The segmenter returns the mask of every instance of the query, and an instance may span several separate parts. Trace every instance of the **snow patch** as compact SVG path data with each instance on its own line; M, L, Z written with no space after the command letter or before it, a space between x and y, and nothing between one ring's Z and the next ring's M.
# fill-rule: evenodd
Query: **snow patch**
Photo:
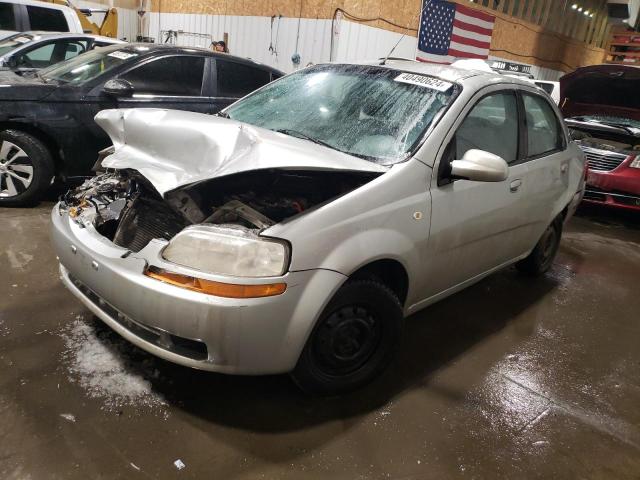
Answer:
M70 413L63 413L59 416L66 420L70 422L75 423L76 421L76 419L74 415Z
M106 410L114 410L124 406L162 407L168 405L163 397L152 389L150 378L158 378L159 372L154 367L154 359L144 358L133 346L109 330L102 330L92 323L84 321L82 315L78 315L75 320L62 331L65 347L63 354L64 363L69 373L69 379L82 387L90 397L103 400Z

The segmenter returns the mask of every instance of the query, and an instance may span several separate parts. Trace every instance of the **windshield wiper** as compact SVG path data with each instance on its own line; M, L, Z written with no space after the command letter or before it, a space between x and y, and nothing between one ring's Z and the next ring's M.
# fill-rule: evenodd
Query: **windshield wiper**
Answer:
M302 132L290 129L278 129L274 131L280 133L281 133L303 139L308 140L312 142L323 146L349 154L349 152L345 152L323 141L310 136Z
M632 135L636 136L640 134L640 129L635 128L628 125L618 123L600 119L596 119L587 117L580 116L578 117L572 117L567 120L575 120L583 122L592 123L608 126L621 129Z
M230 117L228 113L220 111L221 112L216 113L216 116L223 118L229 119Z

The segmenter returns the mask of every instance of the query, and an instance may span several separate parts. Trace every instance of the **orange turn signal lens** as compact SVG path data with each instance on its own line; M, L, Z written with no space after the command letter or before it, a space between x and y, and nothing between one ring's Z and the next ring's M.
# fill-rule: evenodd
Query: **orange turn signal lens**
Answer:
M148 277L179 287L198 292L221 297L232 298L258 298L279 295L285 292L286 288L286 283L262 284L232 284L213 281L203 279L176 273L154 267L150 267L143 273Z

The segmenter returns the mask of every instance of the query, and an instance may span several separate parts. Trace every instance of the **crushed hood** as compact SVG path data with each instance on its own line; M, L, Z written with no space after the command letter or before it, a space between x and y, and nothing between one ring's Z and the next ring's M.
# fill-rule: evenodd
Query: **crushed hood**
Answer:
M631 66L607 64L578 68L573 72L562 77L560 81L561 106L562 112L565 118L583 115L602 115L640 120L640 68Z
M110 136L114 146L114 153L103 159L102 166L108 168L137 170L152 184L161 195L176 188L201 181L247 171L277 168L296 170L334 170L376 172L386 172L388 168L311 142L238 122L230 119L183 111L150 108L146 109L119 109L103 110L96 115L95 120Z

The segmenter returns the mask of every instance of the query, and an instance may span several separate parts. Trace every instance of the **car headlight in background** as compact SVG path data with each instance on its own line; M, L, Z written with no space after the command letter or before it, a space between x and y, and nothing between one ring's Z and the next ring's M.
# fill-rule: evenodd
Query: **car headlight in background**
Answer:
M186 228L176 235L162 253L162 257L166 260L173 263L208 273L240 277L270 277L285 274L289 257L289 248L285 242L262 238L247 229L206 225L198 225Z
M633 159L629 165L630 168L640 168L640 154Z

